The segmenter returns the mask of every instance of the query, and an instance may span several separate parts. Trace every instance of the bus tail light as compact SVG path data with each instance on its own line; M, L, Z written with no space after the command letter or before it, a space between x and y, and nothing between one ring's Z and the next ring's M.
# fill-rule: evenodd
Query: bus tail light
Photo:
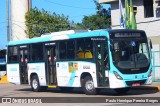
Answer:
M115 75L117 79L122 80L124 79L118 74L118 73L114 71L114 75Z
M152 70L151 68L149 75L148 73L148 77L152 76Z

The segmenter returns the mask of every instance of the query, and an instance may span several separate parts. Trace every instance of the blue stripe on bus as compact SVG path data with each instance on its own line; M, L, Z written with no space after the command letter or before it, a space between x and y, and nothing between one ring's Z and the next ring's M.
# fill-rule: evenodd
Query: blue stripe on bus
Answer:
M75 69L71 74L69 82L69 86L72 86L74 82L76 73Z
M19 69L15 68L11 68L10 71L17 71Z

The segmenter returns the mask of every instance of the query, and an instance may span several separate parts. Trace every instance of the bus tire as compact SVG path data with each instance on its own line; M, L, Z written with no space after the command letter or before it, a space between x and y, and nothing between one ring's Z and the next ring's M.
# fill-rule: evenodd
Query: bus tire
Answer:
M83 91L84 91L86 95L95 95L97 93L95 87L94 88L94 83L92 77L91 76L87 76L83 79L82 84Z
M113 90L119 94L123 94L127 93L130 89L130 87L125 87L127 88L117 88Z
M31 79L31 87L34 92L39 92L43 90L44 89L46 88L41 87L39 83L39 80L37 75L34 75Z

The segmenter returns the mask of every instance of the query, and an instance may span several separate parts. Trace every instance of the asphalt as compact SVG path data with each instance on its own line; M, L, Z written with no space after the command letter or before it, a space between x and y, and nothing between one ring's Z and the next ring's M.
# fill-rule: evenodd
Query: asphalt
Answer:
M130 88L133 90L155 90L160 91L160 82L152 82L152 84L151 85L147 85L134 87Z

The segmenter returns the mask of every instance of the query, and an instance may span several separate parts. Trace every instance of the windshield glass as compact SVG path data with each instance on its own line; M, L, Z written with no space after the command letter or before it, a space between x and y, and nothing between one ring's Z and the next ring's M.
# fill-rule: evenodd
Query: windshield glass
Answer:
M125 69L133 69L146 67L148 66L150 62L149 60L150 60L147 42L147 40L145 39L141 40L143 39L137 40L139 39L133 40L134 39L130 40L129 40L124 38L123 40L113 40L111 46L112 44L112 51L113 61L114 65L118 68Z

